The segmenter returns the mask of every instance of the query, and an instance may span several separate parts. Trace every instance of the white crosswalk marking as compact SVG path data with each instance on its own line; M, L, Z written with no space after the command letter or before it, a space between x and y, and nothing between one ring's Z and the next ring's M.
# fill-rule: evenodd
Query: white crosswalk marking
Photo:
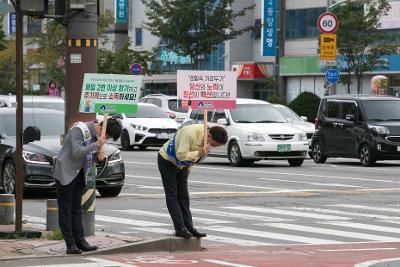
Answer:
M333 183L319 183L311 182L295 181L278 179L266 178L259 178L257 179L264 180L275 181L287 183L296 183L305 184L322 186L331 187L341 187L358 188L366 188L363 186L358 186L345 184Z
M96 215L95 218L95 220L114 223L131 225L136 226L148 227L157 226L168 226L168 224L162 223L153 222L149 221L143 221L130 219L120 218L108 216Z
M256 215L245 214L226 212L218 211L201 209L193 208L191 208L191 211L197 213L205 215L220 216L224 217L241 219L248 220L254 220L270 222L279 221L292 221L289 219L284 219L271 217Z
M235 206L231 207L226 207L227 209L240 210L246 211L248 212L252 211L257 212L271 214L275 214L289 216L303 217L310 218L325 220L350 220L350 218L337 216L319 214L311 213L298 212L294 211L277 209L267 208L248 206Z
M398 228L383 226L382 226L367 224L352 222L346 222L340 221L338 222L320 222L323 224L327 224L336 226L354 228L366 230L377 231L383 232L390 233L400 234L400 229Z
M355 232L345 231L316 227L298 225L282 223L271 223L266 225L269 226L283 229L300 231L305 232L330 235L339 236L348 238L363 239L371 241L390 242L399 242L400 240L399 238L394 238L369 234L359 233Z
M212 231L223 232L227 233L251 236L260 237L271 239L283 240L293 242L305 243L320 244L339 244L344 243L336 240L332 240L308 237L297 235L282 234L273 232L262 231L233 227L215 226L210 227L203 227L203 229Z
M135 210L129 209L131 210L115 210L115 211L123 213L129 213L127 214L146 216L153 217L157 217L170 218L170 215L167 213L162 213L152 212L139 210ZM231 221L226 221L222 220L212 219L197 217L192 217L194 218L192 219L205 224L217 224L230 223L234 223Z
M330 205L328 206L341 207L355 209L365 210L369 210L385 212L392 212L399 213L400 211L400 209L398 208L393 208L375 207L359 205L341 204L336 204L334 205Z

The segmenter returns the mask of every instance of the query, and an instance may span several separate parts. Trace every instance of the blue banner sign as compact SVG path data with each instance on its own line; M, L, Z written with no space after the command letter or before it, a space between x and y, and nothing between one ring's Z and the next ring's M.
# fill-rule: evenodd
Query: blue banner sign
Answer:
M277 15L277 0L263 0L263 4L262 23L263 24L262 31L262 56L276 56L276 37Z
M115 17L116 23L118 23L122 24L127 23L127 0L116 0Z
M326 73L325 75L326 81L332 84L334 84L339 80L340 76L339 71L335 69L329 69Z
M9 21L8 25L9 25L8 29L8 33L11 34L16 33L16 13L8 13L8 21Z
M184 64L192 64L193 61L189 55L183 56L184 55L179 55L176 53L172 51L168 51L164 50L161 52L160 59L164 66L168 64L166 63L173 64L179 64L177 65Z

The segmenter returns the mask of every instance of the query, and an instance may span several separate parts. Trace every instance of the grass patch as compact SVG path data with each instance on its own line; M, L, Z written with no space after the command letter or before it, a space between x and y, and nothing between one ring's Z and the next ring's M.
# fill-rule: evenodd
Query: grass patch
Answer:
M49 233L47 237L49 241L50 240L62 240L63 238L63 236L60 230L61 229L57 229Z

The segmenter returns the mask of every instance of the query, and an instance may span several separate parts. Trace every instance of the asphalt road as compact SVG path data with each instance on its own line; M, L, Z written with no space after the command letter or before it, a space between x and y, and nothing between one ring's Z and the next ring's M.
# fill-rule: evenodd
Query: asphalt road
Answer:
M227 159L217 158L209 158L193 168L189 181L192 211L196 227L207 232L208 236L202 243L207 244L214 244L246 246L260 246L272 244L331 244L361 242L400 242L400 221L398 196L400 191L400 161L379 162L375 167L361 167L356 159L328 159L327 163L318 165L309 159L300 167L290 167L287 161L260 161L250 167L236 168L230 166ZM96 228L103 231L150 238L173 233L173 227L166 209L162 185L156 163L157 148L143 151L136 151L123 152L126 168L126 183L120 196L116 198L98 198L96 212ZM55 195L31 196L24 200L24 219L44 223L46 199Z

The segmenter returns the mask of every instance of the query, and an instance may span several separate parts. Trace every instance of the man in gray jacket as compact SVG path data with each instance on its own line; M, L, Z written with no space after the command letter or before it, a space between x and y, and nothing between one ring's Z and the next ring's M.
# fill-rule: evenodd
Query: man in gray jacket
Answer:
M53 176L56 180L56 184L59 213L59 226L66 243L66 254L79 254L83 251L89 251L96 250L98 247L89 245L84 238L84 232L82 222L82 213L81 204L83 191L86 185L84 167L91 155L97 156L97 160L101 161L105 159L105 153L100 151L107 139L112 138L116 140L120 137L122 130L120 122L115 119L111 118L107 122L106 137L101 137L103 123L91 122L79 122L75 123L66 136L62 147L57 158Z

